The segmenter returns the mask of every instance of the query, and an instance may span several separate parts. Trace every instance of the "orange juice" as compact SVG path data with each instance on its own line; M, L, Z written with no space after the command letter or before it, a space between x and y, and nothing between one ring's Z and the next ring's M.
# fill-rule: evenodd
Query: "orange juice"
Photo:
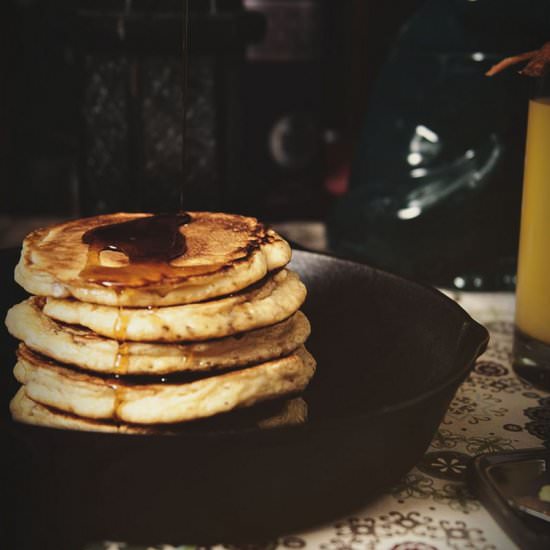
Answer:
M522 205L517 287L516 292L516 325L521 332L540 341L550 344L550 97L530 101L529 108Z

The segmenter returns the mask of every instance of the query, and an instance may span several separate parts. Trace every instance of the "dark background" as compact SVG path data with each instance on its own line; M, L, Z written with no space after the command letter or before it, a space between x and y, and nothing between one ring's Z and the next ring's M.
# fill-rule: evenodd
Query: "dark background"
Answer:
M455 279L467 282L460 288L513 289L518 236L524 142L529 82L513 69L490 80L483 73L502 57L537 48L550 37L550 3L543 0L191 0L185 153L182 140L183 108L183 0L9 0L2 9L0 76L0 246L17 243L28 230L53 220L116 211L224 210L256 216L271 223L313 221L319 246L397 273L444 286L453 286ZM414 219L399 219L419 195L434 201ZM434 148L416 131L425 126L440 140ZM415 146L424 153L418 166L409 160Z
M326 179L349 163L352 148L361 127L372 82L401 24L422 1L418 0L383 2L355 0L290 2L289 6L302 4L305 15L302 19L282 9L269 27L284 37L249 55L241 51L243 65L234 70L239 97L231 104L222 95L215 98L217 109L234 109L242 121L234 136L246 146L235 161L241 166L224 201L233 206L244 196L253 195L243 209L274 219L324 217L334 197L325 187ZM83 81L91 75L82 75L86 55L94 50L93 39L101 40L98 33L87 42L82 40L82 14L124 13L126 2L10 0L4 5L0 23L3 42L0 64L1 93L0 112L0 210L3 214L69 216L102 209L86 203L86 182L79 163L85 147L82 137ZM267 145L269 133L276 122L289 113L305 113L306 121L297 121L295 152L305 157L286 167L271 158ZM162 51L159 34L144 38L144 49L169 61L179 56L179 36L175 35L171 45ZM135 11L178 13L183 2L135 2L130 4ZM218 59L225 54L219 34L213 36L209 54ZM123 199L110 206L107 196L105 209L133 209L134 205L126 192L126 205ZM248 9L262 12L274 2L248 2ZM192 13L207 10L209 1L191 1ZM220 2L217 9L231 12L239 2ZM249 43L265 41L265 29L249 39ZM105 56L116 56L119 52L116 47L105 46ZM109 122L109 114L100 113L95 116ZM209 198L216 204L220 201L215 191ZM223 168L220 162L218 179L223 179ZM191 39L192 44L199 40L199 31ZM196 62L200 52L191 61L191 72ZM105 193L117 193L106 188Z

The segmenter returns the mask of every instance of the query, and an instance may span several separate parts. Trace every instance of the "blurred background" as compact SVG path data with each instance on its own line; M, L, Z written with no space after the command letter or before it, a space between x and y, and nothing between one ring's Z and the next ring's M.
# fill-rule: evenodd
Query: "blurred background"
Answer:
M182 141L182 58L183 0L8 0L2 7L0 75L0 246L16 246L30 229L57 220L112 211L172 211L182 209L226 210L256 216L274 225L297 244L369 262L378 267L433 284L463 289L513 289L514 283L526 114L529 82L513 70L488 80L483 73L501 57L537 48L550 38L550 2L542 0L190 0L190 47L186 140Z

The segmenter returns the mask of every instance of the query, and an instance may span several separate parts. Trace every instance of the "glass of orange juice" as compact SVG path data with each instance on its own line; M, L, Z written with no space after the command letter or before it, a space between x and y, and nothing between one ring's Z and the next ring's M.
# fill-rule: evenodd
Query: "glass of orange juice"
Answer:
M550 391L550 74L547 70L545 75L537 79L529 104L527 135L525 158L518 267L516 293L516 325L513 358L516 373L534 385Z

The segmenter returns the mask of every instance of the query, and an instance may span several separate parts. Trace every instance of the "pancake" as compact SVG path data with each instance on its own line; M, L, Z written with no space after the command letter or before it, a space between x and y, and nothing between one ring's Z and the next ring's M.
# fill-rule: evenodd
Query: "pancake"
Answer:
M101 335L118 340L152 342L198 341L223 337L275 324L289 317L299 309L306 297L306 289L296 273L286 270L282 270L267 278L259 284L231 296L206 302L176 306L155 308L133 308L121 309L116 307L92 304L74 300L47 298L43 311L49 317L65 323L84 326Z
M16 281L35 296L11 308L5 322L11 334L22 341L13 374L22 387L9 406L15 420L50 427L120 433L165 434L197 429L239 429L234 426L271 427L302 422L308 409L302 400L291 399L282 407L281 402L303 391L315 372L316 362L303 346L311 331L307 318L299 311L307 292L297 274L285 269L291 255L290 246L273 231L266 228L254 218L206 211L174 214L111 214L72 221L36 231L27 236L15 273Z
M103 226L151 217L150 214L117 213L75 220L32 232L24 239L21 257L15 271L15 280L31 294L61 298L73 297L81 301L103 305L137 307L178 305L198 302L236 292L262 279L268 272L285 266L291 258L290 246L273 231L267 229L254 218L220 213L190 212L191 222L179 226L179 231L185 238L186 252L168 263L159 262L138 266L128 263L128 257L118 251L105 251L99 254L99 265L109 274L105 280L96 280L85 273L91 257L90 246L81 241L85 233Z
M51 428L127 434L164 435L175 435L187 431L192 427L190 423L162 426L130 424L88 419L70 414L35 402L26 395L24 387L20 387L10 404L10 410L13 417L18 422ZM264 429L302 424L307 420L307 405L302 398L294 398L285 401L277 407L276 411L266 415L262 412L257 413L252 421L257 427ZM231 427L233 419L229 413L226 419L225 427Z
M10 411L13 419L22 423L45 427L62 429L116 433L141 434L148 434L153 433L153 429L146 426L130 425L98 421L75 416L40 404L34 401L27 396L24 387L21 387L13 398L10 403Z
M262 362L288 354L304 343L311 332L309 322L303 313L297 312L289 318L274 325L228 337L196 343L184 342L173 344L130 342L124 343L97 335L88 329L58 322L42 314L42 298L31 298L9 309L6 319L7 330L16 338L24 342L27 347L60 362L103 373L139 375L146 374L168 374L173 372L218 370Z
M263 401L297 393L305 388L315 371L315 361L303 346L290 355L246 368L188 382L146 383L132 383L126 378L103 378L63 366L34 353L23 345L18 349L18 361L14 369L15 378L24 385L27 396L38 403L85 418L111 420L142 424L158 424L175 423L208 417L242 407L248 407Z

